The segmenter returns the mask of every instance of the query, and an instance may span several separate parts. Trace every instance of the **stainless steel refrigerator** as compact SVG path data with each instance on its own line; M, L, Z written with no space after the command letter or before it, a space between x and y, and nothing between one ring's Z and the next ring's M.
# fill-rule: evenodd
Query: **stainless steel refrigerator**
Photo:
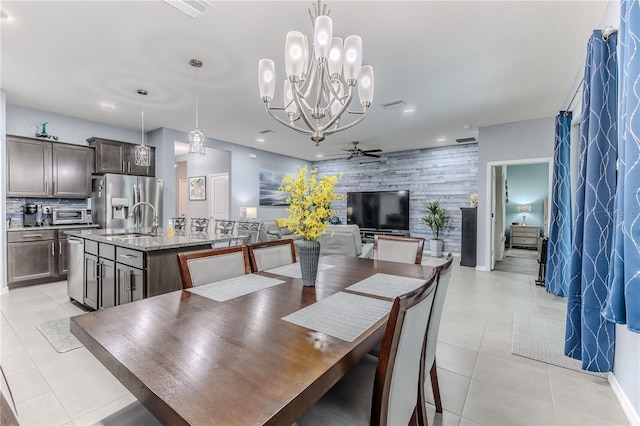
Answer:
M107 229L122 228L128 229L137 228L151 228L155 214L158 218L159 225L162 225L162 208L163 186L162 179L148 177L113 174L106 174L99 176L93 176L92 181L92 215L93 223ZM154 210L145 204L137 207L133 218L128 218L134 204L139 202L147 202L154 206Z

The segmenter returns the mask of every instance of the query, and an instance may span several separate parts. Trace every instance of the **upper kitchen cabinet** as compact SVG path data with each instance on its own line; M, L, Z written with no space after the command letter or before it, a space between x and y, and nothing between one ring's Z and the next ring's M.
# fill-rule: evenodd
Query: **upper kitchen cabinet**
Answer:
M155 177L155 147L149 147L151 151L150 156L150 166L144 167L135 165L135 148L138 144L133 144L112 140L92 137L86 141L95 149L95 173L99 174L108 173L127 174L131 175Z
M91 193L92 149L88 147L7 135L7 196L83 198L89 197Z

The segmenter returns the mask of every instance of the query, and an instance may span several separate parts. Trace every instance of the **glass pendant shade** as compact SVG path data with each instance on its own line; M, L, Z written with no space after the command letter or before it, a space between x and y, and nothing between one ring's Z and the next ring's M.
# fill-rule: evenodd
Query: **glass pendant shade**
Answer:
M136 146L134 153L134 161L136 165L146 167L150 166L150 148L145 145L145 138L144 117L143 98L149 93L143 89L138 89L137 92L141 97L141 145Z
M287 33L285 44L285 70L288 78L295 77L300 78L303 72L304 66L306 60L305 55L307 50L305 47L305 38L303 34L297 31L291 31Z
M188 153L196 153L201 155L205 155L205 133L196 128L189 132L189 148Z
M344 44L344 62L343 71L345 80L357 80L361 71L362 61L362 39L358 36L352 35L347 37L346 38Z
M328 68L329 66L329 72L332 78L334 75L339 77L342 72L343 60L343 42L342 38L338 37L334 37L329 55Z
M284 89L283 95L284 99L284 103L287 115L290 117L297 112L297 106L293 99L293 94L291 84L292 84L289 80L285 80L283 87Z
M308 37L305 35L303 35L304 39L304 61L301 80L302 79L306 79L308 75L309 69L309 58Z
M273 97L275 90L275 65L273 60L263 58L259 61L258 72L258 77L259 91L261 98L270 100L274 98Z
M358 81L358 92L361 104L366 107L370 106L373 99L374 89L374 78L373 67L369 65L364 65L361 69Z
M314 29L314 50L316 59L324 58L328 58L331 50L333 38L332 25L332 21L330 17L322 15L316 18Z

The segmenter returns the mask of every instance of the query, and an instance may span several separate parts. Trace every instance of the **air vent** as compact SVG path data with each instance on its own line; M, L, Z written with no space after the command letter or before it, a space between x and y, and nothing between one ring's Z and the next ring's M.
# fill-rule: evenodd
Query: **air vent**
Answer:
M475 137L467 137L469 138L465 138L455 139L457 143L465 143L476 142L476 141Z
M260 134L264 134L262 135L267 134L273 133L276 131L268 129L267 130L263 130L258 132Z
M397 100L382 104L379 105L386 109L390 109L395 108L406 105L406 103L404 100L400 99L401 100Z

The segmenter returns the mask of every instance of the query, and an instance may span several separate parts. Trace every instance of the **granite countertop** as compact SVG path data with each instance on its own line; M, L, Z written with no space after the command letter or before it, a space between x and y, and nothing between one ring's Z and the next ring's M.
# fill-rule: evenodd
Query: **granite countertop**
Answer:
M73 225L59 225L37 226L33 227L17 226L10 226L7 230L8 232L23 231L40 231L49 230L80 229L84 229L99 228L99 225L95 224L86 225L78 224Z
M231 240L234 235L224 235L218 234L213 231L206 233L185 233L176 232L172 237L165 234L157 235L142 235L149 232L145 229L137 235L123 235L125 232L130 234L138 232L134 229L90 229L86 230L77 230L65 232L66 234L94 241L146 252L209 244Z

